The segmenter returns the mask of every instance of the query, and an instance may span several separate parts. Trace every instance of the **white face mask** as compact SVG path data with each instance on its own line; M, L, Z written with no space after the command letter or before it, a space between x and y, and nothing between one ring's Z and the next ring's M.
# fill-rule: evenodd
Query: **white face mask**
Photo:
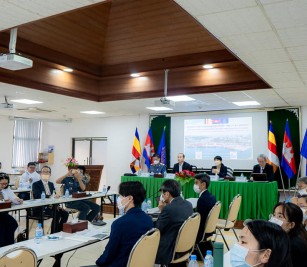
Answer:
M307 214L306 213L307 209L305 208L301 208L301 209L303 213L303 220L304 222L307 218Z
M283 221L273 216L273 218L272 216L269 220L269 222L274 223L280 226L282 226L283 222Z
M230 251L230 258L231 266L234 267L253 267L261 264L262 263L258 263L253 265L249 265L245 260L247 255L249 251L250 250L238 244L235 244ZM250 251L257 252L262 250L252 250Z
M159 160L154 160L154 164L159 164Z
M164 202L165 201L162 194L160 196L160 201Z
M120 195L117 200L117 205L119 210L121 214L124 214L126 206L130 203L128 201L126 204L122 204L122 201L127 197L122 198Z
M193 187L195 193L199 194L201 191L201 190L197 184L194 184Z
M307 192L305 188L303 189L302 189L298 191L299 195L304 196L302 195L307 195Z

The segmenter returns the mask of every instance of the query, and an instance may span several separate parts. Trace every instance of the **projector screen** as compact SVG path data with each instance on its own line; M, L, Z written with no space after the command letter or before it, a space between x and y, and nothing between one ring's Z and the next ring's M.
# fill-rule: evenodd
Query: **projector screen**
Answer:
M171 118L171 164L177 163L177 154L181 152L185 154L187 162L200 168L210 168L214 163L213 158L218 155L222 157L225 165L235 169L250 169L257 163L256 158L261 153L267 154L267 112L257 112L253 113L244 113L222 114L198 116L175 116Z

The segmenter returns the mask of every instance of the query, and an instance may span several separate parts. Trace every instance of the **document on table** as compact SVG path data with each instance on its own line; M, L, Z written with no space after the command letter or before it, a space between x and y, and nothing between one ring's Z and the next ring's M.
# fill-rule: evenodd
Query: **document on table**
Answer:
M102 231L102 229L93 229L91 230L87 229L76 233L75 237L76 236L78 238L80 237L85 238L89 238L89 240L95 239L99 239L101 240L105 239L109 237L109 233L107 232Z

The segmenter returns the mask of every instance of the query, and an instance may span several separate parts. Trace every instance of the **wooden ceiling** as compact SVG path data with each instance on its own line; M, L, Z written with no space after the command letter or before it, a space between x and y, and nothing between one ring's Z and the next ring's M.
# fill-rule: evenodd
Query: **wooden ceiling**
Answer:
M157 97L163 96L164 74L164 69L170 69L168 94L173 95L271 88L265 82L230 52L201 25L173 1L169 0L113 0L30 23L18 27L17 51L33 60L33 68L14 72L0 68L0 81L46 91L97 101L105 101ZM9 30L0 32L0 52L8 53ZM55 72L54 69L62 69L69 66L74 69L74 73ZM212 63L216 68L214 72L202 69L202 65ZM134 72L142 73L147 79L132 78L128 75Z

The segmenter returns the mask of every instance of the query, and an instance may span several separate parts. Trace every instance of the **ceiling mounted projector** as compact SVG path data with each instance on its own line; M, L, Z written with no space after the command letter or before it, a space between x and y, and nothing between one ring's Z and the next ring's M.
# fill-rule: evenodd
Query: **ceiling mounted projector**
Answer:
M32 60L25 57L20 56L15 54L3 54L5 55L0 55L0 67L6 69L15 71L16 70L20 70L30 68L32 68L33 64L33 62Z
M6 69L15 71L16 70L20 70L30 68L32 68L33 64L32 60L17 54L16 53L17 30L17 29L18 28L12 28L10 32L9 54L1 54L0 57L0 67Z
M175 102L170 100L165 97L163 97L159 100L155 100L155 106L159 107L163 107L174 108L175 106Z

